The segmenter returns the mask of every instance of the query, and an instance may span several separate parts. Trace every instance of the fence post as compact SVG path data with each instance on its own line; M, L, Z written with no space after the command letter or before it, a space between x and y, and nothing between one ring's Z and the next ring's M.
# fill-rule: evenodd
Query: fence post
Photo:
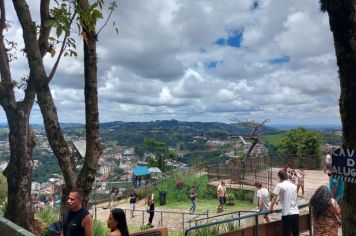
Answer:
M239 228L241 225L241 220L240 218L239 220ZM238 213L239 219L241 215L240 210Z
M146 211L142 211L142 225L144 225L144 212Z
M259 236L259 225L258 216L260 215L256 215L255 218L255 225L256 229L255 234L257 236Z
M257 181L257 169L255 169L255 181Z
M182 226L184 232L184 213L182 213L182 224L183 228Z
M312 236L313 236L313 232L312 217L312 213L310 205L309 206L309 235Z
M161 210L161 228L163 225L163 212Z

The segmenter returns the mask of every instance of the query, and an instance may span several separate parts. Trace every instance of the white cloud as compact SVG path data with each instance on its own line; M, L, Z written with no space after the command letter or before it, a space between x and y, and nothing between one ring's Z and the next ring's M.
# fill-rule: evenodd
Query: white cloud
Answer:
M233 116L252 119L270 119L272 123L296 123L300 122L337 123L339 119L338 108L339 84L332 35L329 28L327 14L320 13L318 1L302 0L260 0L257 9L252 9L252 1L167 0L122 0L112 18L118 27L119 31L118 36L110 26L104 29L99 36L98 47L98 68L100 116L102 122L116 120L137 121L163 119L218 121L229 122ZM83 68L81 39L77 39L79 58L64 58L51 85L62 122L84 122ZM18 52L19 59L11 63L14 78L20 78L29 72L25 56ZM215 44L219 38L225 40L237 29L242 31L241 46L237 47ZM5 35L19 42L19 49L23 48L20 29L13 12L9 11L8 17L12 17L13 25ZM39 111L35 106L31 121L41 122ZM55 60L47 56L44 61L48 72ZM34 15L38 10L38 1L30 6Z

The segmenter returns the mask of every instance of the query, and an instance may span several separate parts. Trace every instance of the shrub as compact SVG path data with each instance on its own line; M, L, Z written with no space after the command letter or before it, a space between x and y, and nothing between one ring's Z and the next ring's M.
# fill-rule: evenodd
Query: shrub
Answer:
M236 198L234 194L232 193L233 194L228 194L227 196L227 200L226 205L231 205L229 206L235 205Z
M105 224L98 220L94 220L93 223L93 231L95 236L107 236L109 234L109 230Z
M157 187L156 194L158 197L161 190L166 192L166 203L174 202L178 202L187 201L189 198L189 192L192 185L196 185L196 191L197 197L201 199L205 199L209 196L208 193L208 179L206 176L202 177L195 176L195 173L187 173L182 176L181 174L174 174L161 182ZM177 183L179 183L179 187L177 189Z
M40 220L47 225L51 224L59 220L59 212L57 208L54 209L46 207L45 208L41 208L35 215L36 218Z
M183 178L179 178L176 182L175 186L177 190L178 189L182 189L184 185L184 179Z

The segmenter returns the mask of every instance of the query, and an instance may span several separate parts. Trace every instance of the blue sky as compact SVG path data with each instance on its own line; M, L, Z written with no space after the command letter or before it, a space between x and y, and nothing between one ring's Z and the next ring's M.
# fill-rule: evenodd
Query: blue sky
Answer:
M318 1L302 0L250 0L242 1L220 0L121 0L112 18L118 27L118 34L110 27L105 28L99 36L98 47L99 108L101 122L120 120L127 121L144 121L170 119L190 121L209 121L230 122L234 117L243 120L260 120L269 119L271 124L339 124L338 98L340 91L332 36L328 23L328 15L320 13ZM61 122L84 123L83 80L82 46L78 45L78 58L66 58L60 64L56 75L51 84L53 94ZM19 49L23 48L22 34L11 4L7 4L8 17L13 23L6 33L7 38L17 41ZM13 79L20 78L28 74L26 59L18 50L18 59L11 63ZM31 123L42 123L41 115L36 104L31 115ZM39 1L33 1L30 6L35 21L38 19ZM44 61L49 72L55 59L47 55ZM7 121L1 108L0 113L0 122ZM22 98L22 92L17 90L18 99Z

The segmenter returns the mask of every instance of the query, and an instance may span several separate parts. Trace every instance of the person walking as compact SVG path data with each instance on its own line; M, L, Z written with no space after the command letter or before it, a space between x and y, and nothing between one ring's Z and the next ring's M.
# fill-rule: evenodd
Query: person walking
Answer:
M135 216L134 213L135 210L138 197L135 189L132 189L134 190L130 193L129 200L130 198L129 202L132 210L131 213L131 217L133 218Z
M299 192L299 189L301 189L302 193L301 198L305 197L304 196L305 191L304 190L304 182L305 174L303 170L304 169L300 169L297 173L297 196Z
M264 189L261 182L256 182L255 185L257 192L256 194L258 199L257 202L259 211L266 211L270 209L270 196L269 192L265 187ZM267 223L271 221L266 213L264 216L264 218Z
M226 199L227 193L225 183L224 181L221 181L217 188L217 194L219 202L218 209L217 207L218 211L219 212L221 212L227 209L224 208L225 202L226 204Z
M192 205L190 209L190 213L194 214L196 209L196 187L197 186L193 185L190 191L190 198Z
M291 236L289 235L298 236L299 234L299 215L298 202L296 186L288 180L288 176L286 171L281 170L277 173L281 183L278 183L273 191L273 196L271 202L270 210L273 211L276 201L278 196L282 204L282 226L283 236Z
M125 213L122 209L118 208L115 208L111 210L109 217L107 221L107 225L111 232L107 235L110 236L129 236L129 233Z
M313 228L314 236L338 236L338 229L341 225L341 213L340 208L336 200L332 198L332 194L329 189L325 186L320 186L315 192L313 196L311 197L310 202L312 216L313 222Z
M93 236L93 220L88 210L82 206L82 202L84 195L83 190L79 188L73 188L69 194L68 201L68 210L64 211L63 222L63 228L60 236Z
M149 212L149 218L148 223L147 225L151 227L153 227L152 223L154 215L155 206L154 205L154 195L153 193L148 195L146 200L147 206L147 212Z

